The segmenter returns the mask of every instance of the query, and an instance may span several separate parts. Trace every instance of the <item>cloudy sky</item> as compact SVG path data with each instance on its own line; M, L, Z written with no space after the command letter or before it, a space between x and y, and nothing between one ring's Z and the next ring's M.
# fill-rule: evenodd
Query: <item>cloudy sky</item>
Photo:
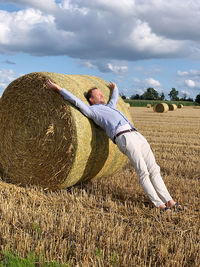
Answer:
M200 22L200 0L194 0L108 0L0 0L0 96L11 81L24 74L36 71L49 71L68 74L86 74L98 76L108 81L112 80L117 83L121 94L128 96L135 94L142 94L148 87L152 87L167 97L170 91L174 86L179 92L179 97L185 95L195 99L196 95L200 93L200 32L199 28Z

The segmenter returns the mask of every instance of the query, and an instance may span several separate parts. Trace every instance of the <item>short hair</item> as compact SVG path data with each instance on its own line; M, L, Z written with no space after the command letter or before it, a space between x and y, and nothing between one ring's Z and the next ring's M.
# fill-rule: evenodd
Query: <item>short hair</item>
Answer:
M92 88L88 90L86 94L86 98L91 105L89 98L90 99L91 98L93 90L99 89L96 87L92 87Z

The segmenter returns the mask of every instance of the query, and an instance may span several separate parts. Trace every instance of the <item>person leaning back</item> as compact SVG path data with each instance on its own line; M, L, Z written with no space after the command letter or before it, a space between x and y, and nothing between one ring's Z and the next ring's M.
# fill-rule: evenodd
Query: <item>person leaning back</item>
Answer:
M146 194L155 206L166 212L170 212L172 208L178 210L184 210L183 206L173 200L160 174L160 168L157 164L153 153L148 142L145 138L132 124L123 113L119 111L116 107L119 95L118 89L115 83L110 82L109 87L111 91L111 97L108 103L106 103L102 92L96 87L90 89L87 93L86 97L90 104L90 106L75 96L70 92L47 79L47 86L51 89L61 94L63 98L74 105L86 116L94 121L98 125L103 128L110 139L116 144L120 151L126 155L129 159L136 171L141 185Z

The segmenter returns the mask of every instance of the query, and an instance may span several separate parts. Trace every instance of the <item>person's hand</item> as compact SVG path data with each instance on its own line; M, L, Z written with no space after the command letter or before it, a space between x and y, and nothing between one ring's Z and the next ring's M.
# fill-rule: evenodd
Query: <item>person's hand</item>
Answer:
M56 84L52 82L50 82L52 81L48 79L46 82L47 86L54 91L60 92L62 88Z
M109 88L113 90L116 86L116 84L114 82L110 81Z

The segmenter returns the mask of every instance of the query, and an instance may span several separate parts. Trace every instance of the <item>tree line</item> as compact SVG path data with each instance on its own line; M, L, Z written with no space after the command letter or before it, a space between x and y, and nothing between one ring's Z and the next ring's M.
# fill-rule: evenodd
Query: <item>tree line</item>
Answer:
M133 95L129 98L132 100L166 100L163 92L159 94L154 88L147 88L147 89L142 95L136 94ZM174 88L172 88L168 95L171 101L189 101L193 102L194 100L191 98L187 98L187 96L185 93L182 98L179 98L179 91ZM195 99L195 103L196 102L200 104L200 94L198 94ZM121 98L126 99L126 96L124 95L121 96L123 97Z

